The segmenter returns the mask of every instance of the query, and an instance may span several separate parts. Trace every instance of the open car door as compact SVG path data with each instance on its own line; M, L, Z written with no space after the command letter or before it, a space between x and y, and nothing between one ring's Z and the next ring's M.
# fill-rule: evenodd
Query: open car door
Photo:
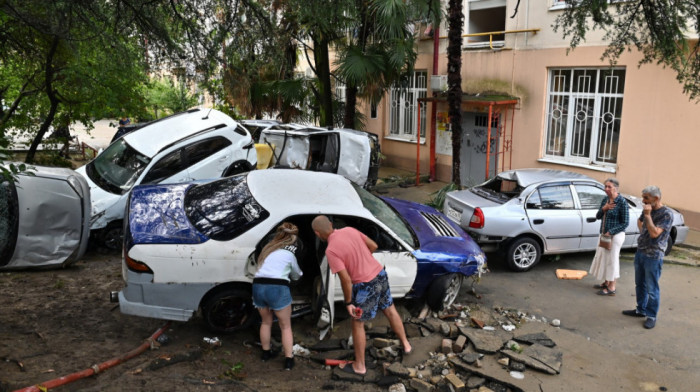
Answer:
M320 331L319 340L324 339L328 332L332 330L333 326L335 304L335 276L332 274L328 264L327 258L324 256L320 265L320 284L317 288L318 292L319 309L320 315L317 322L317 327Z

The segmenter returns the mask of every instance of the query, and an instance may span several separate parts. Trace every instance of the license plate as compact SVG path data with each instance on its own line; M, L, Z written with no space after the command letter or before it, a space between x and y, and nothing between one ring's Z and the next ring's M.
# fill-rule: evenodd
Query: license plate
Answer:
M447 213L446 215L452 220L458 223L460 222L461 218L461 213L458 211L449 207L447 209Z

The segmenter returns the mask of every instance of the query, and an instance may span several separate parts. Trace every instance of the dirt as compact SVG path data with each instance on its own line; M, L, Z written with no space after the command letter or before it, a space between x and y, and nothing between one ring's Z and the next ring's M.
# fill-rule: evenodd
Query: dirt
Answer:
M0 303L0 391L12 391L85 370L136 349L148 338L165 325L166 321L122 315L116 303L109 303L109 292L123 287L120 255L89 251L83 259L69 268L57 270L8 272L0 273L0 286L3 294ZM260 350L256 343L256 328L226 336L215 335L206 330L199 318L185 323L173 322L165 332L168 342L97 374L60 387L54 390L119 391L187 391L232 390L250 391L269 390L285 391L308 390L370 391L382 389L372 384L349 383L331 380L331 371L320 364L298 357L292 372L284 372L282 355L266 363L259 361ZM316 332L309 320L295 319L293 325L296 343L309 346L316 342ZM220 338L221 346L205 344L203 338ZM279 331L276 327L273 334L279 342Z

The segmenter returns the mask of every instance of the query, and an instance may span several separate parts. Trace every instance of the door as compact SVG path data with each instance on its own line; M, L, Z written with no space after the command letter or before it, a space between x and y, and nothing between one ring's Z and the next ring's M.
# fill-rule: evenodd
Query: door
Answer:
M546 252L568 251L578 249L580 242L580 236L582 232L582 224L580 215L575 207L570 185L566 184L542 185L529 196L526 205L526 211L531 228L544 239Z
M154 164L147 168L140 184L147 184L170 183L184 182L190 180L188 172L186 168L184 159L182 155L182 149L177 149L156 160Z
M593 185L587 184L575 184L574 187L579 201L582 224L581 244L580 245L581 250L595 250L597 246L602 221L596 219L596 215L600 207L602 200L607 197L603 189Z
M474 185L482 183L489 177L486 173L487 149L487 143L490 144L489 151L489 172L491 176L496 173L496 162L498 143L498 136L499 116L493 116L491 122L491 136L489 140L488 133L489 126L487 113L479 113L465 112L462 122L462 134L460 158L461 162L460 169L463 184L468 185Z
M187 163L189 175L190 178L195 180L204 179L212 179L221 177L232 161L231 141L225 137L219 136L194 142L184 147L184 157Z

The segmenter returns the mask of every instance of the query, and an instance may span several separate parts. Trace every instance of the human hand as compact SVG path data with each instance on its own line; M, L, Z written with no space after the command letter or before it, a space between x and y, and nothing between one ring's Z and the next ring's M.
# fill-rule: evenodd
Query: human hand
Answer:
M614 202L610 201L604 205L603 208L604 211L607 211L615 208L616 204Z
M643 214L647 216L649 216L652 210L652 206L649 204L644 204L643 207Z
M352 304L351 304L346 307L350 316L353 318L358 319L361 317L362 313L362 309Z

